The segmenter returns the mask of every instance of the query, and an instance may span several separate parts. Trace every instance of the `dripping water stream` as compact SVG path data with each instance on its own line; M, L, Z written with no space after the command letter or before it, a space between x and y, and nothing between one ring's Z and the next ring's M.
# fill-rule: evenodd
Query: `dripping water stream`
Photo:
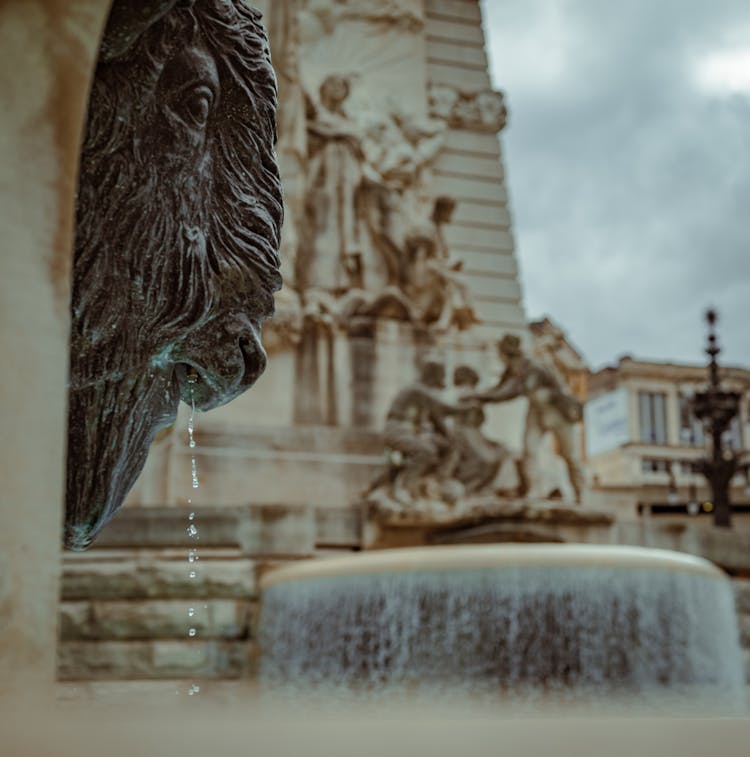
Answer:
M193 500L190 496L187 503L190 509L186 531L191 543L187 556L188 568L188 578L192 581L196 581L199 575L197 563L200 559L197 546L200 536L193 507ZM194 435L195 413L195 404L194 391L198 378L195 374L189 374L188 381L190 392L190 413L188 421L188 440L191 456L191 487L193 491L199 489L199 483L195 451L196 445ZM198 631L196 625L196 619L197 611L195 606L191 605L188 609L188 627L187 634L189 639L197 639ZM194 682L189 687L187 691L188 696L194 696L200 693L200 686Z

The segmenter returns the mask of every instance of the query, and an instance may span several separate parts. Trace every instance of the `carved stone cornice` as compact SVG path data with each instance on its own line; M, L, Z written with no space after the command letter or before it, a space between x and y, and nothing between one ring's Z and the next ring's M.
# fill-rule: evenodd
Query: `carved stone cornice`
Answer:
M466 93L448 85L440 84L431 84L428 94L430 116L444 120L452 128L494 133L498 133L505 127L507 120L507 110L502 91L486 90L475 93Z

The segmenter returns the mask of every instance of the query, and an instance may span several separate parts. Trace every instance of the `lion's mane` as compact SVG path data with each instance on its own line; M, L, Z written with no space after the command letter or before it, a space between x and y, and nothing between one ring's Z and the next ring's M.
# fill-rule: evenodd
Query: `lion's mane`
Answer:
M179 398L187 399L185 372L205 359L202 403L206 408L230 400L237 387L221 392L228 379L222 373L222 340L232 318L258 324L273 310L273 293L281 286L278 251L283 210L280 180L273 146L275 141L276 83L260 14L242 1L198 0L179 3L97 66L81 156L73 279L66 542L72 547L84 548L124 499L140 471L155 433L174 419ZM209 53L217 68L221 91L206 127L203 147L180 143L175 120L168 110L170 96L179 101L180 93L161 90L161 75L169 61L191 44ZM217 354L215 371L211 371L212 349Z

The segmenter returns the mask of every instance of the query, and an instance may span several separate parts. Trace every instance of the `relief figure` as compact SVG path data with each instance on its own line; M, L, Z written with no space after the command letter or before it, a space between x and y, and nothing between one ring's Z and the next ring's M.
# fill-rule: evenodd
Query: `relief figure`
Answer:
M583 406L563 385L548 367L527 357L521 348L520 338L507 333L498 344L499 355L506 365L506 369L496 387L473 395L480 402L499 403L525 396L529 401L524 434L524 446L521 467L522 487L532 496L544 496L546 492L535 492L534 484L541 479L538 468L538 451L545 434L551 433L557 441L560 454L566 465L576 500L580 504L584 482L584 475L580 465L577 444L576 426L583 418Z

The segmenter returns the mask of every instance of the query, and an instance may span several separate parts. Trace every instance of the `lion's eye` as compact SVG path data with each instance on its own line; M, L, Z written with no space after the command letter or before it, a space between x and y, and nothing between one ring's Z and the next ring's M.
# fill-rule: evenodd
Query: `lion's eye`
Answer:
M185 98L180 108L180 112L184 120L193 126L201 128L205 126L208 120L214 95L208 87L202 86L185 93Z

